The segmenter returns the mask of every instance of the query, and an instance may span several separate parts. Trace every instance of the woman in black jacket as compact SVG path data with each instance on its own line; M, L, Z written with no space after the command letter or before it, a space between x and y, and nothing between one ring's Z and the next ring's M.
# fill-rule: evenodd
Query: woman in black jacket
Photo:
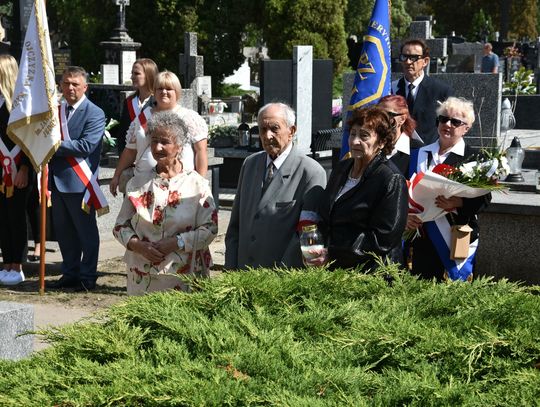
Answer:
M407 220L407 191L405 179L394 165L389 164L385 156L392 151L395 128L395 121L380 107L368 107L354 111L348 123L349 129L349 147L351 158L341 161L331 173L319 210L321 220L319 226L325 238L326 249L322 250L319 256L308 263L316 265L332 262L332 268L355 268L363 265L369 268L374 268L376 264L373 254L381 257L387 261L399 262L402 258L401 239Z

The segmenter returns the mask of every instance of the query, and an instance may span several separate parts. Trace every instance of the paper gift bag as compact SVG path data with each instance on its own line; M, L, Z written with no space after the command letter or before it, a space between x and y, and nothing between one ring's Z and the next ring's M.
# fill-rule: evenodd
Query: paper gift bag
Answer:
M461 260L467 258L468 256L470 240L470 236L473 229L467 225L453 225L451 229L451 238L450 259L455 260Z

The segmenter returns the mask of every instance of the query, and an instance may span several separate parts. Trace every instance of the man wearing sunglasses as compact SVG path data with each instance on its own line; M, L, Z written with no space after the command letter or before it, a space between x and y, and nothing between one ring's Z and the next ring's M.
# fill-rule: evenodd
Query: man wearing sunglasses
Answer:
M429 144L437 140L436 110L438 106L438 102L442 102L454 94L453 90L446 84L438 80L425 75L424 70L426 66L429 66L430 59L428 47L424 41L420 39L411 39L402 44L399 58L401 62L403 70L403 78L397 80L392 83L392 93L406 97L410 113L417 122L417 132L423 140L425 144Z

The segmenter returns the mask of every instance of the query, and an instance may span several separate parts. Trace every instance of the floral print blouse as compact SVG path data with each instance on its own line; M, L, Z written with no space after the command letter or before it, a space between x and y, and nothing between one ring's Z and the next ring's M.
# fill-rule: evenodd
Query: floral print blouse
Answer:
M200 273L211 266L211 258L208 247L217 234L217 211L207 180L194 171L187 170L169 179L160 177L153 169L151 180L146 176L136 176L127 184L127 193L117 218L113 233L116 239L126 248L130 239L135 236L144 241L156 242L164 238L182 236L185 244L184 250L179 249L167 255L161 263L153 264L143 256L127 249L124 257L128 270L128 294L130 290L130 277L133 284L139 285L138 290L151 291L152 279L155 284L161 275L179 275L189 273L192 260L193 252L197 251L194 271Z

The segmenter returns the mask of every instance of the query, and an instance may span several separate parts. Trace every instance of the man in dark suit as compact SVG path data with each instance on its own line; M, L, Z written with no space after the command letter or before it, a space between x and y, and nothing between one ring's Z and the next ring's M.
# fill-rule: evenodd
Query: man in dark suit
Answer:
M410 113L417 122L416 131L426 145L433 143L437 139L436 110L438 102L442 102L454 93L452 89L446 84L436 79L430 77L424 74L424 68L429 65L430 58L429 53L429 48L423 40L419 39L413 39L402 44L399 58L402 64L403 72L404 77L392 83L392 93L406 97Z
M316 210L320 196L326 184L326 174L323 168L314 160L297 150L293 145L293 140L296 129L294 109L282 103L269 103L260 109L258 115L259 132L264 151L251 155L245 160L240 173L237 191L225 240L226 247L225 264L226 269L242 269L248 266L257 267L271 267L276 266L303 267L298 231L299 225L317 220Z
M49 288L73 288L76 292L95 289L97 275L97 266L99 247L99 236L95 214L96 210L104 209L105 202L99 202L99 196L95 191L97 184L97 174L105 125L105 116L103 111L84 96L87 89L86 72L82 67L68 67L62 77L61 87L64 100L61 105L59 114L62 130L62 140L59 147L49 163L49 184L52 194L52 208L53 224L62 255L62 277L56 282L49 284Z

